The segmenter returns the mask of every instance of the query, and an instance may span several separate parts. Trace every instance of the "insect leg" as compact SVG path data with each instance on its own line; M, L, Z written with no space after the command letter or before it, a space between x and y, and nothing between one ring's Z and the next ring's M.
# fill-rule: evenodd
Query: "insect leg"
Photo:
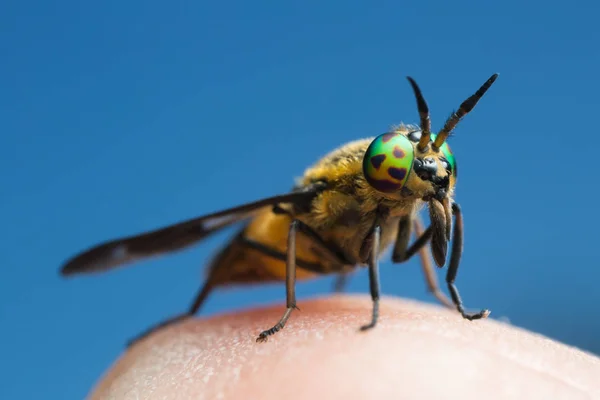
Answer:
M298 229L299 221L297 220L293 220L290 225L288 237L286 272L286 310L281 318L276 325L271 328L260 333L259 337L255 340L258 342L265 342L269 336L273 335L284 327L292 312L296 307L295 285L296 283L296 234Z
M245 245L266 255L282 261L286 261L287 257L286 253L281 252L247 238L242 237L240 239ZM345 288L352 272L340 272L336 277L334 282L333 289L336 292L342 292ZM309 271L321 274L324 272L324 268L322 264L309 262L296 258L296 265L301 268ZM330 260L337 260L335 253L332 251ZM339 260L333 263L340 266L345 265Z
M313 245L313 251L318 252L320 256L326 258L330 263L341 266L346 265L356 265L358 261L353 259L340 248L331 243L326 242L323 238L308 225L297 219L298 225L298 230L302 232L308 239L310 239ZM273 212L277 214L286 214L293 218L295 217L289 212L276 205L273 208Z
M313 244L313 250L332 264L340 268L346 265L356 265L357 261L353 260L338 247L332 243L328 243L321 238L311 227L298 220L298 230L302 232ZM287 257L285 254L269 248L261 244L245 238L241 239L251 247L273 257L285 261ZM336 292L342 292L347 284L350 277L351 272L342 272L336 276L333 289ZM321 273L323 269L320 265L312 265L296 258L296 264L305 269ZM286 214L294 217L291 213L283 209L277 205L273 206L273 212L277 214Z
M395 244L392 255L392 261L395 263L400 263L406 261L423 248L432 237L432 228L430 226L421 233L417 233L417 240L408 248L408 243L411 233L411 216L402 217L399 223L399 228ZM418 216L414 219L420 221Z
M322 257L327 258L330 263L341 267L345 265L356 265L358 261L352 259L339 248L330 243L325 242L311 227L299 221L299 229L306 237L310 239L315 247L313 250L318 252ZM348 283L351 272L343 272L338 274L334 282L333 288L334 292L343 292ZM290 214L276 205L272 210L276 213L285 213Z
M371 249L369 263L369 278L370 292L373 304L372 313L372 319L370 323L359 328L363 331L373 328L377 323L379 315L380 282L379 277L379 270L378 259L380 243L381 229L381 225L376 224L373 229Z
M352 259L340 249L332 244L326 242L309 226L299 221L299 230L301 230L303 234L311 240L316 247L312 250L316 250L322 257L327 258L330 263L341 266L346 265L356 265L358 261ZM342 272L336 276L333 287L333 291L338 293L344 291L348 283L351 272ZM279 214L284 213L292 216L288 211L283 209L276 204L273 208L273 212Z
M450 308L454 308L454 307L450 299L441 291L432 261L426 247L424 246L420 246L419 253L422 268L426 281L428 289L440 303ZM416 214L414 221L415 231L416 236L420 237L424 235L424 225L421 218Z
M431 237L432 231L431 227L425 229L421 217L416 213L413 217L407 216L402 218L399 223L399 228L393 252L392 259L393 263L399 263L404 262L411 258L415 253L419 253L422 269L425 277L428 289L436 298L439 302L448 307L454 309L454 305L450 300L440 289L431 258L427 251L427 247L425 246ZM411 222L415 223L414 224L416 240L409 248L408 243L411 233Z
M344 273L339 273L335 278L333 286L333 291L337 293L339 293L344 292L347 286L351 276L351 272L342 272Z
M490 310L484 309L477 313L466 313L457 288L454 283L457 273L463 248L463 221L462 212L459 205L456 203L452 203L452 210L455 217L455 226L453 236L451 254L446 280L452 299L457 309L465 319L470 320L485 318L490 314Z
M281 252L277 250L264 245L260 243L244 237L241 237L240 240L243 244L250 248L258 251L265 255L281 261L287 261L287 253ZM310 262L303 260L297 257L295 261L296 266L311 272L322 274L323 272L323 266L318 263Z
M176 315L157 324L152 326L148 329L128 341L126 346L129 347L136 343L142 339L159 330L173 324L191 317L196 314L210 293L212 292L213 286L209 280L202 286L190 308L187 312Z

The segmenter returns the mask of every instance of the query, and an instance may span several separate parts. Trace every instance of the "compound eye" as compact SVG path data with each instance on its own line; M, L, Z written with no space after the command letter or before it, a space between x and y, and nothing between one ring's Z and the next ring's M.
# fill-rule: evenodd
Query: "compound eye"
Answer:
M399 133L390 132L379 136L374 139L369 146L363 159L363 172L367 181L375 190L386 193L399 192L406 183L414 161L414 152L412 143L407 137Z
M407 136L409 139L411 141L416 143L419 142L421 137L422 133L421 131L412 131L414 132L410 132Z
M457 174L457 168L456 161L455 157L446 141L444 142L440 148L441 153L442 152L443 156L441 159L443 164L444 160L449 166L449 168L445 168L456 178ZM431 140L434 141L437 135L432 133Z

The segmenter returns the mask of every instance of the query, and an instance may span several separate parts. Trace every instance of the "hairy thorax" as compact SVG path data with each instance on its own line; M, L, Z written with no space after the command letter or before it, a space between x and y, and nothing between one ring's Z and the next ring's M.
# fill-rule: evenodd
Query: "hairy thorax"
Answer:
M380 221L382 228L380 252L384 251L392 242L397 232L400 217L417 212L424 204L417 194L383 194L374 190L365 179L362 170L362 161L366 150L373 138L367 138L349 143L349 144L328 154L306 171L303 177L298 183L300 187L319 181L325 182L327 186L312 202L309 211L295 216L316 231L325 241L334 242L349 256L360 264L365 264L359 254L366 237L372 229L378 215L385 215L384 219Z

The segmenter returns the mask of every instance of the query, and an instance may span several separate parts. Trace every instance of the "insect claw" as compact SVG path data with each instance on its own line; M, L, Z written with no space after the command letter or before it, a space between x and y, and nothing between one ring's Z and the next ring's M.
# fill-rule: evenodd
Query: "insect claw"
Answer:
M472 313L470 314L463 311L462 314L463 318L468 320L471 321L475 320L484 319L488 317L490 315L491 311L487 309L482 309L480 312L476 313Z
M261 333L257 338L256 341L258 343L264 343L268 341L268 336Z
M374 323L369 323L369 324L361 326L360 329L360 331L366 331L375 327L377 325Z

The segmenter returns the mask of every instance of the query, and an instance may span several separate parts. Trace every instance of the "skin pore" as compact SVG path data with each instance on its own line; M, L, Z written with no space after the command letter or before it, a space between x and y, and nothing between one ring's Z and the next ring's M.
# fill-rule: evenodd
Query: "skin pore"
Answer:
M288 400L318 398L368 399L439 399L443 398L478 399L600 399L600 358L536 334L492 320L466 321L456 313L441 307L390 297L382 297L380 322L377 327L361 333L358 328L370 319L371 299L367 296L338 295L299 302L300 312L295 313L284 329L266 343L255 343L255 335L280 316L282 305L241 311L210 317L199 317L176 324L149 336L126 351L102 377L90 394L91 399L142 398L147 399L235 399Z

